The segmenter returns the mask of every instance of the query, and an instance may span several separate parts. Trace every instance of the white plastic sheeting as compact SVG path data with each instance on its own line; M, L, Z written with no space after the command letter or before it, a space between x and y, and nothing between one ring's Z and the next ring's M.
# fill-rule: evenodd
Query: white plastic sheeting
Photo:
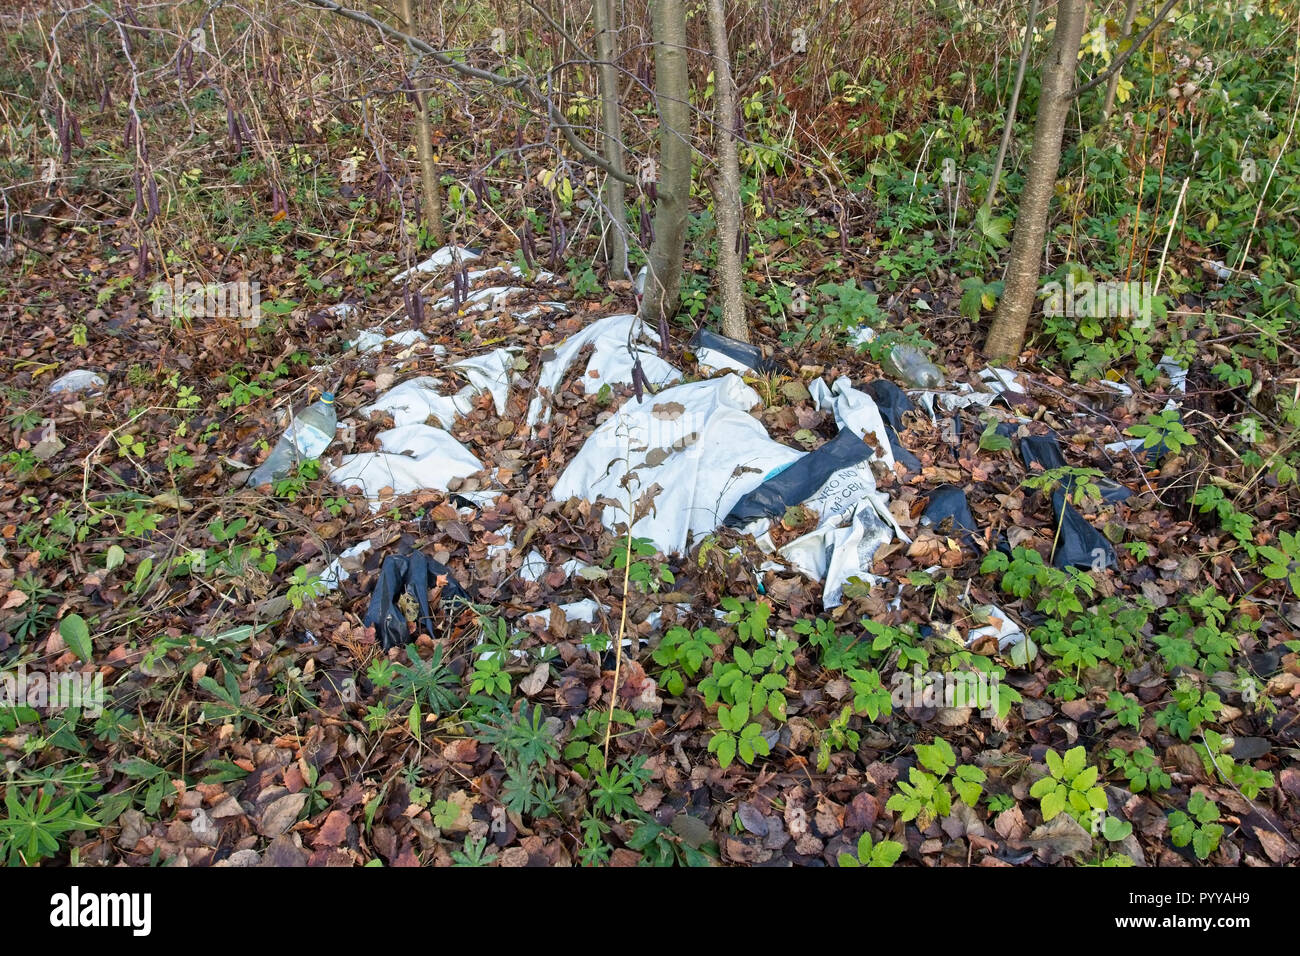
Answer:
M1026 635L1022 628L1009 615L996 605L985 605L972 610L979 611L981 617L987 617L988 624L970 630L967 637L967 647L985 637L997 638L999 651L1003 651L1025 640Z
M529 552L525 556L518 575L525 581L536 582L548 571L549 567L543 555L535 549Z
M910 540L890 514L888 497L877 489L869 458L858 464L843 468L831 474L818 490L802 503L820 516L818 527L781 548L778 553L803 574L823 582L823 605L828 608L839 606L845 584L854 577L872 584L878 580L869 570L879 547L898 536L904 541ZM761 547L771 551L770 522L766 520L752 522L745 530L754 535Z
M498 348L490 352L453 363L451 367L462 371L475 391L487 390L492 394L497 413L504 416L508 406L508 396L513 377L515 359L512 351L505 348Z
M634 501L656 483L661 489L651 512L635 523L632 534L650 539L663 554L685 551L696 538L714 531L741 497L760 484L769 473L800 458L800 453L771 440L761 424L748 411L760 402L760 396L733 373L723 377L669 388L640 402L629 400L593 433L557 481L552 493L556 500L608 498L627 505L630 496ZM611 530L629 517L623 510L606 505L602 519ZM631 490L622 486L630 470L635 472Z
M1025 388L1022 375L1005 368L989 366L977 373L985 390L979 390L967 382L956 383L951 390L925 390L907 389L909 395L925 408L933 420L941 412L949 415L957 409L973 406L989 407L1004 391L1023 392Z
M493 286L470 292L459 306L459 311L465 314L502 308L508 300L527 291L525 288L517 286ZM455 307L455 300L450 296L446 296L434 302L432 306L433 311L445 312Z
M383 451L346 455L329 476L332 481L345 487L360 486L374 509L378 509L381 489L390 488L395 496L427 489L447 490L448 483L453 479L462 478L483 470L483 464L462 445L446 432L423 424L409 424L380 432L377 437Z
M778 552L798 570L808 576L823 581L823 606L830 608L840 605L845 584L854 577L871 584L880 580L869 572L877 549L897 535L907 540L888 513L886 496L875 490L868 465L856 469L855 478L865 486L864 475L873 489L846 511L836 513L833 507L822 513L822 520L817 528L785 546ZM815 498L807 506L818 509Z
M585 393L596 393L603 384L631 384L635 358L628 347L630 343L635 348L647 380L652 385L661 385L680 378L681 372L657 355L658 335L633 315L620 314L600 319L569 338L556 349L553 357L543 363L537 384L538 394L530 405L526 423L531 427L549 417L549 407L541 392L554 393L584 348L591 345L593 352L582 380Z
M396 284L403 284L412 276L422 274L431 274L452 265L458 261L469 262L480 258L480 254L463 247L445 246L436 251L428 258L411 269L403 271L394 276L392 281Z
M106 385L105 379L96 372L88 370L76 370L67 373L52 382L49 389L50 394L79 392L84 390L101 388Z
M427 336L419 330L410 329L399 332L388 334L379 329L367 329L359 333L352 344L360 353L367 353L380 351L387 345L410 346L427 341Z
M350 571L359 569L361 565L360 557L372 549L372 543L368 538L340 553L321 573L319 577L322 584L331 590L337 589L342 583L350 578Z
M441 394L441 380L431 376L420 376L409 379L388 390L372 404L363 408L362 412L367 415L379 411L392 415L396 427L424 423L433 416L443 428L450 428L456 419L468 413L473 408L473 396L484 390L491 392L498 414L504 415L508 405L508 396L513 376L514 356L508 349L500 348L490 352L454 363L450 367L463 371L470 383L452 395Z
M367 415L379 411L387 412L392 416L396 427L423 424L432 416L445 428L450 427L456 418L467 413L472 407L472 397L477 390L469 384L455 394L444 397L439 390L440 380L430 376L420 376L407 380L388 390L372 404L363 408L362 412Z
M601 605L595 600L591 598L586 598L575 602L559 605L559 609L563 612L567 623L578 622L594 624L598 613L609 611L609 607ZM543 626L549 626L552 610L548 607L524 616L523 620L527 622L531 619Z
M818 409L832 409L839 429L848 429L860 437L871 436L871 441L879 450L876 456L887 464L892 471L895 462L885 425L875 402L868 394L853 387L850 379L841 376L828 388L822 379L815 379L808 387L811 398Z

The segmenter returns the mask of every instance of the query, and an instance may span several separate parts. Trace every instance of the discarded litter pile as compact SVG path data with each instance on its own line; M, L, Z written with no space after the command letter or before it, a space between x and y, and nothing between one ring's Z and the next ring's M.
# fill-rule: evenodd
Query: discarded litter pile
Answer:
M621 502L621 506L606 504L602 519L611 529L631 517L642 494L653 497L653 508L633 522L631 534L649 539L665 554L683 552L723 524L751 533L770 550L775 550L767 533L771 520L800 504L819 515L818 527L778 550L794 568L825 583L823 599L827 607L838 605L844 584L851 576L869 580L871 559L879 546L897 536L907 539L888 511L888 499L877 490L870 463L875 458L891 466L894 458L885 437L886 428L871 398L840 379L832 392L822 382L814 398L833 407L842 428L836 437L811 453L798 452L772 440L750 412L761 398L734 373L719 378L669 388L642 402L629 401L597 429L558 480L552 494L558 501L572 497ZM741 364L761 361L757 353L734 348L718 336L694 340L692 348ZM864 440L858 429L871 436L879 451Z
M684 353L708 379L678 385L684 373L661 355L659 336L631 313L597 318L543 351L533 367L519 349L498 348L446 366L467 383L452 393L442 377L416 374L376 397L361 414L387 413L395 426L374 436L380 450L346 455L329 477L344 486L360 486L376 508L389 495L454 489L462 502L486 505L500 492L478 455L453 435L481 392L490 391L498 417L509 415L511 388L523 384L533 389L525 420L533 436L552 416L561 387L569 380L588 397L617 386L638 386L642 394L616 404L572 455L550 492L555 502L578 498L593 503L604 527L620 534L632 517L632 536L648 540L664 555L684 554L723 526L748 535L772 557L757 573L789 568L821 583L823 606L837 607L849 582L878 583L871 570L882 546L913 541L878 481L924 483L922 458L901 437L917 412L959 434L971 424L962 414L977 413L1014 447L1030 475L1049 470L1062 476L1049 493L1053 519L1052 563L1099 570L1117 564L1113 545L1072 504L1076 482L1057 437L1018 413L1013 404L1024 397L1024 376L1004 368L984 368L968 383L931 375L909 392L883 377L856 385L848 376L808 381L806 394L815 409L833 415L837 432L811 452L774 441L756 412L764 403L742 374L779 374L784 366L755 347L704 330L695 334ZM952 536L973 556L996 544L981 533L964 490L948 481L920 491L928 501L907 529ZM494 269L468 271L442 288L456 293L433 304L434 310L488 303L498 310L514 286L496 286L470 293L464 282L493 281ZM970 632L970 640L994 635L1004 647L1025 635L996 605L975 609L989 623ZM356 343L367 348L422 346L423 333L409 332L364 334ZM442 250L400 280L462 266L474 253ZM524 554L519 580L538 583L552 571L535 547ZM1122 502L1132 491L1107 478L1089 478L1105 505ZM557 557L566 579L585 564ZM511 528L506 527L504 545L491 545L490 554L510 550ZM1008 548L1002 532L996 546Z

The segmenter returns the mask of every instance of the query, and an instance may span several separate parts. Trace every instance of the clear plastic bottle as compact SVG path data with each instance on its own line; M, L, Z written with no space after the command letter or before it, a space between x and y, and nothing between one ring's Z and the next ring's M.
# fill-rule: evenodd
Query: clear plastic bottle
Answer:
M325 392L318 401L293 418L289 427L284 433L267 459L250 474L247 485L255 488L285 477L298 462L317 459L334 439L337 425L337 420L333 393Z
M886 370L899 378L912 387L929 389L942 387L944 383L944 376L941 370L929 360L921 350L909 344L900 344L891 349L884 364Z

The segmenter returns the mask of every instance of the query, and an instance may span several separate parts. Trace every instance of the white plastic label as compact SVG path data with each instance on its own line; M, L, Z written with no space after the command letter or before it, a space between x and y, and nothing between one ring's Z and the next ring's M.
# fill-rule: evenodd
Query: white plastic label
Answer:
M295 420L290 429L290 435L300 457L306 460L313 460L319 458L332 440L334 436L328 435L319 429L306 423Z

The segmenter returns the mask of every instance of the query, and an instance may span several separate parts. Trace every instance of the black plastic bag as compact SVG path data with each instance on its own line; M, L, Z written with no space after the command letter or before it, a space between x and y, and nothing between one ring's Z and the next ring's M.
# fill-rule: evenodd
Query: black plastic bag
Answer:
M915 406L902 390L895 384L883 379L878 379L866 384L866 390L876 404L881 415L895 460L912 472L920 472L922 468L920 459L903 446L897 433L903 428L902 417L905 412L914 411Z
M1044 471L1068 466L1061 451L1058 438L1054 433L1046 436L1030 436L1020 439L1020 452L1022 460L1028 469L1035 463L1039 463Z
M703 349L719 352L757 372L768 373L778 371L780 367L777 362L763 356L761 350L757 347L705 329L699 329L689 341L687 348L693 352Z
M805 501L814 496L837 471L863 463L873 455L873 449L849 429L843 429L832 439L767 480L739 500L725 519L727 527L740 528L757 519L783 516L788 508Z
M1055 518L1052 563L1059 568L1074 567L1087 570L1100 571L1117 565L1116 554L1110 542L1084 519L1080 513L1066 501L1065 492L1059 489L1052 493L1052 505Z
M921 523L939 529L945 521L949 522L953 533L964 532L967 539L978 531L964 490L954 485L946 484L933 489L929 496L929 501L921 516Z
M1056 433L1043 436L1031 436L1020 439L1020 451L1022 459L1027 468L1035 462L1039 463L1044 471L1067 466ZM1109 478L1104 477L1094 480L1104 503L1115 503L1131 497L1131 490ZM1060 485L1068 493L1072 492L1074 485L1074 476L1065 476Z
M398 605L398 600L403 593L410 593L417 603L420 611L420 623L426 633L433 634L433 623L428 598L430 584L436 585L438 576L445 577L440 602L445 606L470 603L469 595L454 578L450 569L442 563L427 558L418 551L405 556L391 554L385 558L362 624L375 627L376 635L385 650L407 644L410 638L407 619Z
M876 404L885 423L898 432L903 428L902 419L903 413L915 410L915 406L902 390L896 384L884 379L877 379L866 384L866 390Z

